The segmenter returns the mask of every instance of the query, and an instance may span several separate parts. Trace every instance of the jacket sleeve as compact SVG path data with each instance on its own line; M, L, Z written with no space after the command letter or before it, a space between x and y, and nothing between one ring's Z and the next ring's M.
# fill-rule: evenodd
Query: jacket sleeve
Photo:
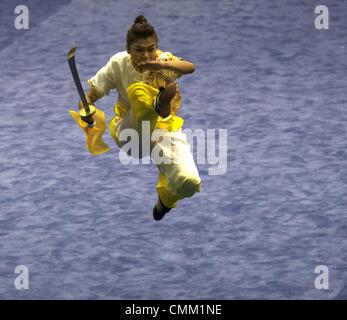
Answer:
M87 81L92 90L94 90L99 97L102 97L109 94L110 90L117 88L119 68L117 62L116 58L111 58L106 65L99 70L94 76Z

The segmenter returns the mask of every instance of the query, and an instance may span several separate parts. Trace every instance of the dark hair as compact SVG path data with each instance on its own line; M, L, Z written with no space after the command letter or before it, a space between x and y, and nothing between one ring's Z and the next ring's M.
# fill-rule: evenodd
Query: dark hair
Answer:
M142 39L154 36L157 42L158 42L158 38L155 30L152 25L148 23L147 19L142 15L140 15L135 18L134 22L128 31L126 40L127 42L127 49L129 50L132 43L139 39Z

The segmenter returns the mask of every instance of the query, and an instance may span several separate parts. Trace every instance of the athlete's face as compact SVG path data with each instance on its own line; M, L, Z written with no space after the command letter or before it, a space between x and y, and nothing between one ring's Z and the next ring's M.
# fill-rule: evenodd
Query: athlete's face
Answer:
M131 59L133 63L136 67L140 69L139 64L143 62L155 60L156 58L157 42L155 37L151 35L151 37L136 40L135 42L130 45L130 48L128 48L128 52L131 56Z

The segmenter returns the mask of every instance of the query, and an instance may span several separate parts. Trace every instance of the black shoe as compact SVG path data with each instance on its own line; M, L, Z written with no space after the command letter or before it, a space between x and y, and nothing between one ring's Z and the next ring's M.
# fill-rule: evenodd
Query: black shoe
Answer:
M158 200L156 204L153 209L153 216L154 220L158 221L162 219L165 215L167 213L172 209L168 207L166 207L161 201L159 197Z
M154 106L155 110L158 114L160 117L165 118L169 116L171 111L170 108L170 104L172 99L173 99L177 92L177 88L175 83L171 83L165 88L161 87L159 90L159 93L154 102Z

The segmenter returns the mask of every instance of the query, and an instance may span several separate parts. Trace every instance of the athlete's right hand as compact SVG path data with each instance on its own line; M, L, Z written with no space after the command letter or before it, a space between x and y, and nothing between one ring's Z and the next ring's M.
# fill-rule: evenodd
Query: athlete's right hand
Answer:
M83 104L81 100L80 100L78 104L78 106L79 110L83 109ZM86 98L88 105L93 105L93 104L88 96L86 96Z

